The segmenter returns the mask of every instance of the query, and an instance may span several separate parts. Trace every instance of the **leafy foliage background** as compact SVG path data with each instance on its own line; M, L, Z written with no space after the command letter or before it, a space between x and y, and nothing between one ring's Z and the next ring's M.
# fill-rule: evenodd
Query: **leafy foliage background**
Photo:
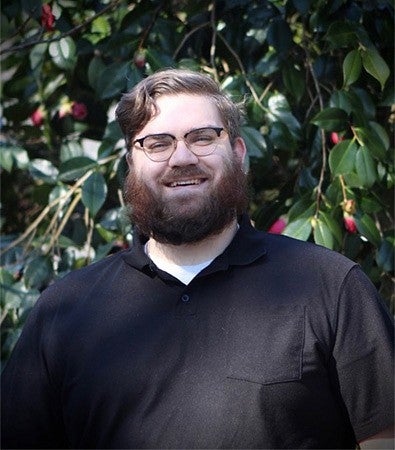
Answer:
M122 198L122 185L126 169L122 136L114 118L114 108L121 95L148 74L165 67L182 67L209 73L237 101L245 100L247 113L243 133L248 148L251 179L251 215L258 229L268 230L273 224L285 234L329 247L360 263L394 312L393 287L393 186L394 182L393 161L394 96L393 81L393 7L391 2L382 0L270 0L203 0L187 1L61 0L45 5L36 0L4 0L1 7L2 123L1 139L2 227L1 251L2 323L2 360L7 359L29 311L43 288L66 273L128 246L131 236Z

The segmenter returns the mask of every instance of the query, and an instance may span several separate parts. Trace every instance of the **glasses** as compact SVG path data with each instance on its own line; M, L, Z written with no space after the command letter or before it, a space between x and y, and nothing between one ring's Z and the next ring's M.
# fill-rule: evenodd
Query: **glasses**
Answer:
M180 140L170 134L153 134L137 139L133 143L133 145L139 144L141 148L149 159L156 162L163 162L169 160L176 149L178 141L182 140L190 151L197 156L207 156L213 153L216 147L216 145L224 128L210 127L203 128L195 129L186 133Z

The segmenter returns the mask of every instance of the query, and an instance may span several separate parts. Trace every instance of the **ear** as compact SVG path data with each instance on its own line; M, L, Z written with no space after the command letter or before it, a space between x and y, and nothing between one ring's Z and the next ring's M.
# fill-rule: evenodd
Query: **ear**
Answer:
M244 163L247 152L247 150L246 145L244 141L241 137L237 137L235 140L233 147L234 152L235 152L239 159L241 164L243 165Z

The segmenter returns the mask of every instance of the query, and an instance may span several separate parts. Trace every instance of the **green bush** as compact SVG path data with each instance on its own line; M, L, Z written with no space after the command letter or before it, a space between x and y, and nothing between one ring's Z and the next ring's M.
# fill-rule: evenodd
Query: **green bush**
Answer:
M85 265L127 246L131 236L121 194L126 167L122 137L114 118L114 108L121 95L148 74L165 67L189 68L211 74L236 101L245 100L247 113L243 133L248 147L251 178L250 212L257 228L266 230L286 226L282 233L304 240L310 240L343 253L360 264L379 289L393 311L393 158L392 143L394 119L393 62L393 7L389 1L323 0L273 0L171 1L145 0L129 2L123 0L105 1L60 0L43 6L39 0L11 0L1 4L2 107L1 162L2 200L1 280L2 292L2 360L7 359L29 311L43 288L69 271Z

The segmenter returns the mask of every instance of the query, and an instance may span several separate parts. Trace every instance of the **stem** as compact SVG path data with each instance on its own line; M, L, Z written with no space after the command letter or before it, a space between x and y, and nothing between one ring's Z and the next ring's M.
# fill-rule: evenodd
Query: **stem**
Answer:
M185 35L176 49L173 54L173 59L175 59L187 40L196 32L202 28L203 28L210 25L210 22L205 22L197 26Z
M254 99L258 105L264 112L268 112L267 110L262 103L252 84L249 80L243 64L240 58L237 54L222 35L220 34L222 33L217 33L217 34L231 53L236 60L244 77L245 81L245 82L251 93Z
M152 18L148 26L144 31L139 43L138 47L138 51L144 47L144 44L150 33L155 23L160 12L164 7L166 2L162 1L157 7L154 11L152 15Z
M216 27L215 0L214 0L211 6L212 7L211 12L210 19L212 31L212 34L210 50L210 62L212 69L213 67L214 78L217 83L219 82L218 72L217 71L215 62L216 44L217 32Z
M325 132L321 129L322 157L322 164L318 183L316 193L316 205L315 218L318 218L320 208L320 204L322 196L322 188L325 177L325 175L327 164L327 152L325 136ZM318 99L321 112L324 108L324 104L319 83L312 66L311 59L309 52L306 47L304 48L306 55L307 66L312 77L317 94Z
M339 178L341 186L343 198L343 201L346 202L347 200L346 186L345 182L344 177L343 175L339 175Z
M67 211L62 221L57 230L52 237L49 245L48 250L46 253L48 253L58 239L66 224L75 208L80 200L82 195L81 191L79 191L74 198Z
M87 207L85 210L85 221L87 228L88 232L87 233L86 245L87 253L86 260L86 264L89 264L91 260L90 255L90 250L92 239L94 227L94 223L93 219L89 216L89 211Z

